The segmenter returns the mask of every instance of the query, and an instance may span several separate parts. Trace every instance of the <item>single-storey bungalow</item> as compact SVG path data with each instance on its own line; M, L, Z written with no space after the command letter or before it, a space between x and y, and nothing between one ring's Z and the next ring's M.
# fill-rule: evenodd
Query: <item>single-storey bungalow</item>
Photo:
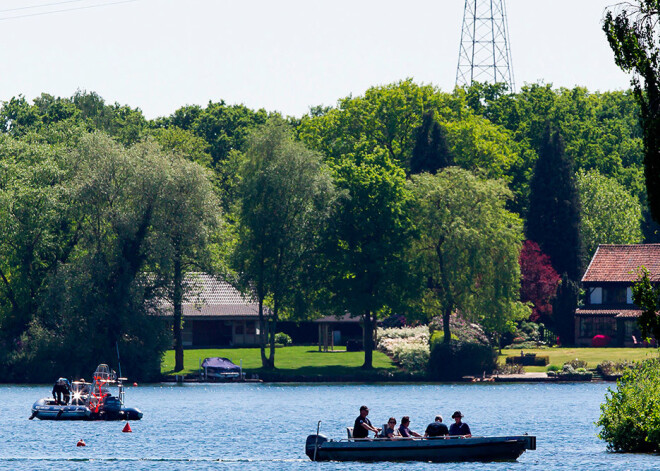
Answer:
M584 305L575 311L575 343L579 346L591 346L595 336L601 335L611 339L610 346L628 347L640 345L641 335L637 321L642 312L640 308L633 303L632 286L637 279L637 271L642 265L648 269L653 283L660 283L660 244L637 244L633 245L599 245L581 281L585 294Z
M183 323L183 346L188 347L247 346L258 345L259 339L258 304L242 294L231 285L210 275L199 273L194 273L186 276L184 282L186 293L182 307ZM164 308L165 312L172 313L172 304L166 304Z
M224 347L255 346L259 345L260 326L258 312L258 303L241 293L229 283L207 274L199 273L190 273L185 278L186 293L182 307L183 323L183 347ZM360 319L347 316L329 316L313 321L281 321L277 323L277 331L287 333L296 344L315 344L320 341L321 331L325 334L326 344L337 345L344 344L348 339L362 339L362 329ZM165 303L161 308L167 315L171 315L173 308L171 304ZM265 316L270 314L269 309L264 305Z

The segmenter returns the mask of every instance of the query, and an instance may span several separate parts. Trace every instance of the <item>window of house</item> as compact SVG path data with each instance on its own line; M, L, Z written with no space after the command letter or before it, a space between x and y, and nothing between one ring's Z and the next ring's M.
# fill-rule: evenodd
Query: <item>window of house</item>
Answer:
M608 304L626 304L627 296L627 291L625 287L610 287L604 290L604 302Z
M633 298L632 287L628 287L626 291L627 299L627 304L633 304Z
M247 321L246 324L246 334L251 335L255 335L256 333L256 322L254 321Z
M590 304L602 304L602 299L603 291L601 287L597 287L590 290Z

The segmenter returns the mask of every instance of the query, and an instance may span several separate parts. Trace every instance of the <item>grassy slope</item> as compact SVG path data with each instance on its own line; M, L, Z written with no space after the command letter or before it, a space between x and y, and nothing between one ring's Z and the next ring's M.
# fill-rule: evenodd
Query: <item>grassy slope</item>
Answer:
M549 349L525 349L524 353L535 353L540 356L548 356L550 361L550 365L562 366L563 364L576 358L587 361L589 368L594 368L600 363L607 360L615 361L624 360L637 361L652 357L658 357L658 350L647 348L551 348ZM499 363L504 363L506 356L515 356L520 355L520 350L502 350L502 354L499 359ZM534 367L526 366L524 371L531 372L535 372L546 371L546 367Z
M344 375L359 374L359 367L364 363L364 352L333 352L323 353L318 351L318 347L308 346L294 346L288 347L276 348L275 363L278 373L297 375ZM200 361L207 357L219 356L228 358L238 365L241 359L244 370L258 372L261 366L260 350L256 348L237 348L233 349L200 349L184 350L184 371L174 372L174 351L170 350L166 352L162 362L161 368L162 374L185 374L198 372ZM385 370L397 371L397 368L387 356L381 352L374 351L373 362L374 368Z

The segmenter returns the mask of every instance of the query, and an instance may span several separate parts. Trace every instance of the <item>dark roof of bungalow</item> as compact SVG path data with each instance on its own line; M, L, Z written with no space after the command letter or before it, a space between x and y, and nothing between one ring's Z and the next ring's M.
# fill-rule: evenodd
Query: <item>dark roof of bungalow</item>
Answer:
M637 271L642 265L649 270L651 281L660 282L660 244L630 244L628 245L599 245L582 279L582 283L601 282L621 282L632 283L637 280Z
M361 316L354 317L349 314L350 313L346 313L342 315L331 315L322 317L322 318L316 319L312 322L319 323L359 323L363 321Z
M258 303L244 295L229 283L207 274L199 273L191 273L186 275L184 281L185 293L182 307L184 317L258 317ZM163 307L166 312L171 315L173 306L167 301ZM266 315L268 309L264 307Z

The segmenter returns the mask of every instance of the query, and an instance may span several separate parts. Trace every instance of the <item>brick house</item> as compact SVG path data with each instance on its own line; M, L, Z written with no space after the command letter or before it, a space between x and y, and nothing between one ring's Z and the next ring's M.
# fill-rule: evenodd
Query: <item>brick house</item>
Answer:
M584 305L575 311L575 343L579 346L591 346L593 337L597 335L604 335L611 338L610 346L627 347L640 345L641 335L637 322L642 311L633 303L632 286L637 278L637 269L643 265L649 270L652 282L656 283L660 282L660 244L638 244L634 245L599 245L581 281L585 294Z

